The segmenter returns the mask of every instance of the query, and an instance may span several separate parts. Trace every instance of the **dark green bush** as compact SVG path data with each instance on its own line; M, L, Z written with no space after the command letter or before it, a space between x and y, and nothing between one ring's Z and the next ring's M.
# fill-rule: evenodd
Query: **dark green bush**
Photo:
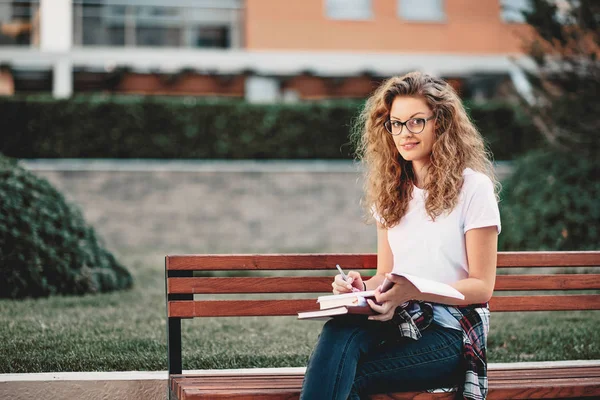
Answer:
M467 104L466 106L470 116L481 133L484 137L493 154L495 160L511 160L529 151L540 148L543 142L542 138L530 123L527 117L513 107L506 104L493 102L486 104L471 107Z
M0 298L18 298L47 296L53 294L79 294L110 291L132 287L132 278L128 271L100 244L93 228L86 224L79 209L65 201L64 197L46 181L25 170L14 161L0 155Z
M596 160L584 157L575 152L537 151L515 162L514 174L503 183L501 210L503 230L499 238L499 249L506 250L597 250L600 242L600 183L600 166Z
M598 101L600 67L596 50L600 41L600 3L596 0L569 1L566 8L552 0L534 0L522 13L532 33L523 41L523 51L534 63L534 68L522 68L532 88L531 96L520 99L521 110L534 124L539 136L545 139L546 152L537 151L518 160L514 174L505 184L501 206L504 233L500 235L499 246L501 250L598 250L600 241L600 189L598 155L600 151L599 119L600 105Z
M0 152L15 158L148 158L223 159L350 159L354 156L348 137L353 120L357 115L363 102L357 101L264 105L255 105L240 101L183 98L108 96L85 96L61 101L40 97L8 98L0 99L0 118L3 122L4 137L0 142ZM512 107L505 104L489 104L484 106L473 105L467 109L489 143L496 159L505 161L535 146L533 142L524 140L531 128L516 117Z

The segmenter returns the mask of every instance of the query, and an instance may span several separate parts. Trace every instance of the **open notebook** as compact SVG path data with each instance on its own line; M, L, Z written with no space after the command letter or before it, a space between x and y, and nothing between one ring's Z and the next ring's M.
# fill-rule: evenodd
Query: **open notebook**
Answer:
M366 301L367 298L374 298L375 294L375 290L364 291L332 295L321 296L316 299L319 304L321 310L302 312L298 313L298 319L320 319L332 317L339 315L355 314L370 315L375 314ZM403 277L409 281L422 293L433 294L454 299L464 300L464 295L450 285L424 278L402 273L395 273L395 275ZM395 284L387 279L381 284L381 291L385 292Z

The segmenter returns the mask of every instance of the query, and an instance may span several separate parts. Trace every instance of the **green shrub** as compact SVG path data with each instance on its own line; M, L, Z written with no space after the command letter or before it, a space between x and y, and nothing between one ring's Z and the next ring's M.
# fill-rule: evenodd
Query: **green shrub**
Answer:
M600 242L600 180L600 166L596 160L584 157L575 152L539 151L515 161L513 175L503 183L501 207L501 214L503 230L499 238L499 249L506 250L597 250Z
M201 159L352 159L354 154L348 138L352 122L363 103L359 101L342 101L315 103L256 105L241 101L200 99L189 97L82 96L63 100L32 96L0 99L0 118L3 122L3 130L10 133L0 143L0 152L15 158L170 158ZM535 136L526 134L532 129L516 117L513 107L506 104L491 103L484 106L476 105L468 106L470 114L489 143L496 159L507 160L535 146L534 142L523 140Z
M495 160L511 160L529 151L540 148L543 142L541 135L538 134L527 117L513 107L503 103L491 102L486 104L470 106L466 104L467 111L477 127L485 139L494 156Z
M517 161L514 175L505 184L501 209L505 230L500 236L499 247L504 250L598 250L600 241L600 188L598 158L600 151L599 119L600 105L597 99L600 88L600 67L596 51L600 42L600 2L593 0L569 1L566 8L552 0L534 0L522 14L532 33L523 41L523 51L534 63L534 68L522 68L531 86L531 96L520 98L521 110L534 124L539 137L544 137L548 152L535 152Z
M0 156L0 298L18 298L47 296L53 294L79 294L110 291L132 287L132 278L128 271L100 244L93 228L86 224L79 209L67 203L62 195L44 179L39 178L22 168L15 161Z

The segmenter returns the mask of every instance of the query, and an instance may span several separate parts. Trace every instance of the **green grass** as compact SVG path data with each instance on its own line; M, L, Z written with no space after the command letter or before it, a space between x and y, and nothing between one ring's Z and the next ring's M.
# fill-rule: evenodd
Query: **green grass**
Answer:
M36 300L14 301L0 300L0 373L84 371L166 370L166 328L163 259L162 255L120 255L119 259L129 267L135 277L135 288L130 291L79 297L54 297ZM184 369L304 366L323 322L298 321L293 317L277 317L249 318L201 318L183 321ZM492 325L489 340L489 362L498 362L585 359L600 359L600 312L541 312L514 314L497 313L492 315Z

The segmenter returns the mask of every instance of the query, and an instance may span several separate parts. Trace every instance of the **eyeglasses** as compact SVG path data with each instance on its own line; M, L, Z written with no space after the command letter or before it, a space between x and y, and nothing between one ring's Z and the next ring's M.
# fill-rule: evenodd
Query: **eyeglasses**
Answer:
M387 120L384 124L384 126L389 133L393 135L400 135L405 125L407 130L413 134L417 134L421 133L424 129L427 121L435 118L432 116L428 118L412 118L404 122L397 120Z

